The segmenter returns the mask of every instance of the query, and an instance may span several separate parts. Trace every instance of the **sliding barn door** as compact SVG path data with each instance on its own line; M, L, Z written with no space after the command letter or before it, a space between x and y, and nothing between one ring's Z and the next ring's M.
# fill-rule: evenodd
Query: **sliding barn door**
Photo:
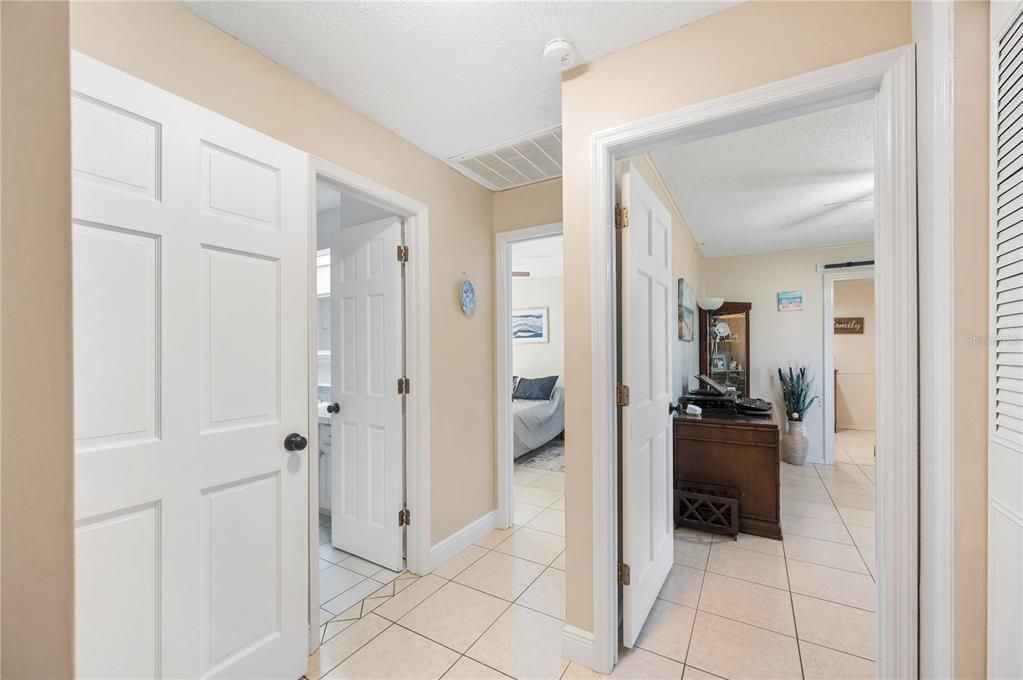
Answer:
M989 396L992 412L989 449L988 568L988 676L992 678L1023 678L1023 487L1023 170L1023 16L1020 12L1023 5L992 5L992 130L992 231L991 236L993 284L990 304L996 341L992 353L993 372Z
M623 645L632 648L673 563L673 467L670 411L671 395L671 341L672 325L671 216L639 173L629 168L623 173L621 205L628 210L628 226L621 231L619 242L620 258L621 382L629 388L628 405L622 408L622 557L630 575L623 587Z
M283 443L289 433L307 434L307 160L301 152L77 53L72 61L74 360L75 370L76 668L82 678L297 678L304 673L307 647L308 451L287 451Z

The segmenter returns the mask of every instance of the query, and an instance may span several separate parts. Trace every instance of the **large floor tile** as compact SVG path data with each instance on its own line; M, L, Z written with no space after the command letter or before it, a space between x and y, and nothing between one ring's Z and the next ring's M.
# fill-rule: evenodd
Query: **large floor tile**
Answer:
M713 572L778 588L787 589L788 585L784 558L735 547L722 543L715 543L712 548L707 569Z
M858 550L853 546L796 535L787 535L784 543L786 556L791 559L818 564L863 574L869 573Z
M558 491L564 494L564 481L565 477L564 473L553 472L544 476L533 484L535 487Z
M783 489L792 488L799 488L809 490L815 490L821 492L826 492L826 487L819 477L815 476L811 477L802 475L791 475L781 478L781 486Z
M343 568L350 570L365 576L371 576L384 568L381 566L359 557L353 555L343 560L340 564Z
M517 599L526 589L545 569L542 565L498 552L490 552L456 577L455 581L509 601Z
M419 604L442 587L446 583L445 579L429 574L418 579L386 602L382 604L374 610L376 614L392 621L397 621Z
M771 678L776 680L802 678L797 641L793 638L753 626L698 611L686 663L716 675L734 680Z
M514 523L518 528L526 525L542 512L544 511L544 508L519 501L515 501L514 506Z
M679 565L673 565L662 587L658 597L673 603L693 608L697 606L704 576L704 571Z
M805 641L800 641L800 648L805 680L875 680L875 666L874 662L834 650L825 648Z
M800 639L865 658L875 659L875 613L794 593L792 597L798 633Z
M309 657L306 677L310 680L318 680L391 625L387 620L371 614L354 623L343 631L323 643L316 652Z
M876 488L874 483L864 477L863 479L854 481L842 479L838 480L824 480L825 485L831 494L858 494L868 496L872 496L876 495Z
M749 534L741 533L734 537L730 536L720 535L716 536L714 542L723 544L727 546L735 547L780 557L784 555L783 545L782 541Z
M797 535L851 545L853 541L844 523L840 521L831 521L791 515L782 510L782 528L786 536Z
M792 592L810 596L871 611L875 611L876 601L876 587L874 581L870 576L805 562L790 561L788 570Z
M479 546L472 545L457 554L439 567L434 569L432 573L446 579L452 579L487 553L487 550Z
M783 499L781 504L782 512L793 515L815 519L826 520L835 522L842 521L834 505L830 502L824 503L795 499Z
M350 554L334 547L329 542L319 545L318 552L320 558L332 563L335 564L339 563L352 556Z
M809 488L805 486L793 485L782 483L780 490L780 494L782 505L789 500L802 500L821 503L831 503L831 497L821 483L820 488Z
M843 521L849 526L857 526L873 528L876 526L876 512L873 510L866 510L844 507L837 508Z
M527 487L515 493L515 501L544 507L548 507L563 496L563 492L535 486Z
M566 561L565 552L563 552L549 565L553 568L558 569L565 571L567 567L566 566Z
M877 504L875 496L856 493L852 493L840 491L833 491L831 495L833 502L840 508L847 507L868 510L875 510Z
M459 657L457 653L402 627L392 625L325 676L332 679L360 680L439 679L452 667Z
M682 680L718 680L722 677L711 674L691 666L686 665Z
M689 643L696 612L693 608L676 604L657 598L637 640L636 645L641 648L679 662L684 662L688 651Z
M786 635L795 636L791 601L788 591L778 589L713 573L707 573L705 577L699 603L698 610L714 614L771 630Z
M505 540L514 533L519 530L519 526L514 526L507 529L495 529L480 539L475 541L475 545L488 549L492 549Z
M564 537L547 532L534 529L527 526L516 532L506 540L497 545L496 551L538 563L548 565L565 550L565 541Z
M505 601L451 581L445 585L399 620L399 624L449 648L464 653L501 614L510 605Z
M676 537L674 540L674 563L698 569L705 569L709 556L711 545L709 542L704 542L694 541Z
M862 481L864 476L859 467L854 464L842 463L838 463L831 465L819 464L815 465L815 469L820 477L825 480L837 480Z
M464 655L454 665L444 676L444 680L507 680L509 677Z
M512 605L501 616L468 651L468 656L490 667L515 678L535 680L557 679L561 676L567 663L561 657L561 637L562 621L517 605Z
M855 544L861 549L865 548L869 550L875 549L876 545L876 531L874 527L868 527L856 525L849 525L848 530Z
M562 680L595 680L599 678L610 678L614 680L680 680L684 669L682 664L646 651L642 649L635 648L631 650L624 650L620 652L618 663L610 675L602 675L575 663L568 665Z
M513 473L514 477L514 483L518 485L528 486L540 480L545 475L543 473L527 469L517 465Z
M321 604L333 599L343 592L363 581L366 577L361 574L351 571L340 566L335 565L319 572L320 586L320 600Z
M365 579L351 588L345 591L322 605L323 609L330 611L337 615L347 610L356 604L364 598L368 597L380 588L381 584L373 579Z
M561 536L565 536L566 532L565 525L565 512L549 508L544 510L527 523L527 527Z
M565 572L554 568L548 568L536 579L515 602L520 605L562 620L565 620Z

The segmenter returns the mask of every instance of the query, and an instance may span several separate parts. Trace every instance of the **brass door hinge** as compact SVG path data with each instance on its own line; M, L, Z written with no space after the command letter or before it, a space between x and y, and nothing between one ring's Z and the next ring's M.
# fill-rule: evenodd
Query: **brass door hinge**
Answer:
M626 229L629 225L629 208L621 205L622 204L616 204L615 209L615 227L618 229Z
M619 585L626 586L630 585L631 581L631 570L629 565L620 561L618 564L618 581Z
M630 393L629 386L622 384L616 384L616 405L619 407L624 407L629 405L630 401Z
M399 527L404 526L409 526L411 523L410 512L407 508L403 507L398 514L398 523Z
M410 394L410 379L406 377L398 378L397 384L398 394L401 395L405 395Z
M409 253L408 246L404 245L397 245L397 261L401 263L407 263L409 259Z

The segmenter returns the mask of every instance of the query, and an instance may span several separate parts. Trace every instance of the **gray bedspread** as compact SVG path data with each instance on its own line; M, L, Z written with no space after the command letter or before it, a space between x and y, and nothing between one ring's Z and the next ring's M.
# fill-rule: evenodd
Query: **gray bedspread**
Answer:
M564 430L564 387L555 387L550 399L545 401L529 400L513 400L514 442L514 457L518 458L550 441Z

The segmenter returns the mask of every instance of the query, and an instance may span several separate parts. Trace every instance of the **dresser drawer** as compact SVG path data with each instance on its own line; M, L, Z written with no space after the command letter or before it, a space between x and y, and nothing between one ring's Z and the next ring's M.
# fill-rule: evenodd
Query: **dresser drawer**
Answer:
M676 420L674 431L676 438L689 439L704 441L725 442L738 444L773 445L778 444L778 429L772 425L770 428L736 424L697 423Z

